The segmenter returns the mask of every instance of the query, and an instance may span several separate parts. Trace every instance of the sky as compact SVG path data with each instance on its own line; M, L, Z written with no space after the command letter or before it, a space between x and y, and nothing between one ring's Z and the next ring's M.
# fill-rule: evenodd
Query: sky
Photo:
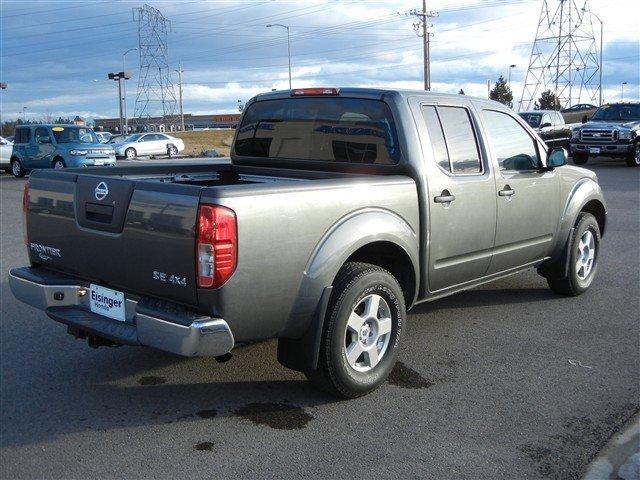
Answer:
M288 88L286 30L278 27L267 28L266 24L279 23L290 26L293 87L326 86L362 86L422 89L422 39L413 31L411 9L421 8L421 0L146 0L147 4L159 9L172 25L167 37L169 63L176 86L178 63L183 67L184 113L203 114L237 112L239 99L242 103L260 92ZM0 80L8 84L1 96L2 121L24 116L31 120L79 115L86 118L118 117L117 83L107 79L107 73L122 70L124 51L138 47L138 29L132 10L142 6L144 0L58 0L54 1L0 0ZM515 103L520 99L543 0L427 0L427 8L440 13L430 21L432 91L487 96L487 80L494 82L501 75L508 76L509 65L515 64L510 77ZM603 93L604 101L619 101L623 85L625 100L640 100L640 0L588 0L588 8L602 19L604 44ZM140 60L137 50L126 54L126 70L133 73L126 86L128 116L134 115ZM599 42L600 24L594 21L595 35ZM585 0L570 0L582 6Z

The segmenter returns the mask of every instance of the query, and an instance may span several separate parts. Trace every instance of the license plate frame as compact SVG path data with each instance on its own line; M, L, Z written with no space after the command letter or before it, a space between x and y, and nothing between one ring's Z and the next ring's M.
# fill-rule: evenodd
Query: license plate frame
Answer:
M91 312L103 316L122 322L126 322L125 300L124 293L94 284L90 284L90 294L89 299Z
M589 153L592 154L600 154L601 152L601 147L590 147L589 149Z
M103 166L105 163L105 161L101 159L97 159L95 160L94 161L94 166Z

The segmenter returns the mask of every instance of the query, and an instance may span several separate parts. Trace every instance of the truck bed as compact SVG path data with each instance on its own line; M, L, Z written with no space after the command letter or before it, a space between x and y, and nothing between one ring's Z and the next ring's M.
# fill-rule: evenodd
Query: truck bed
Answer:
M298 281L313 250L324 234L338 219L354 210L381 203L381 195L397 196L397 184L411 196L415 196L415 184L411 178L400 176L377 176L317 171L262 168L224 164L181 164L103 168L91 168L63 171L49 170L35 171L30 178L29 205L27 216L29 253L32 264L121 291L134 298L149 297L171 302L210 313L213 308L223 309L225 302L218 292L198 291L195 280L195 234L199 203L221 204L233 209L238 217L239 254L238 271L230 281L252 285L251 274L279 275L271 270L278 262L266 257L285 254L294 245L299 257L287 263L293 281ZM413 206L414 212L400 212L418 225L416 198L403 204ZM104 191L95 189L106 186L109 194L101 198ZM257 295L272 293L263 286ZM395 201L385 201L392 210ZM297 294L293 284L289 296ZM308 216L314 213L318 216L315 220ZM232 308L243 308L240 302ZM372 188L379 185L378 193Z

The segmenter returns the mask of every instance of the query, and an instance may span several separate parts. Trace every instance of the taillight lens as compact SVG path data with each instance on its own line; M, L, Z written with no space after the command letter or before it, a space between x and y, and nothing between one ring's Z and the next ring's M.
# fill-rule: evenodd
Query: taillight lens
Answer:
M23 238L25 246L28 246L29 241L28 240L28 216L29 198L29 194L30 186L29 181L26 181L23 188L22 204L23 220Z
M237 228L236 215L232 209L217 205L201 204L198 210L197 226L196 255L197 283L199 288L216 288L224 284L234 272L237 264Z

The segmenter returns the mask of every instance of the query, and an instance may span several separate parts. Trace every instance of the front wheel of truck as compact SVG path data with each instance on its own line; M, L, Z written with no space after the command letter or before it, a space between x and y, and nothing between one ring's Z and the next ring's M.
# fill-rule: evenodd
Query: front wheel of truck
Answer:
M589 158L589 155L584 153L577 153L577 152L572 154L572 159L574 164L577 165L583 165L587 163Z
M344 398L354 398L367 394L379 387L386 379L395 363L406 319L406 311L403 292L397 280L387 271L375 265L354 262L345 264L337 275L327 311L316 370L305 372L308 379L321 389L333 395Z
M640 141L636 141L634 147L632 151L627 158L627 166L632 167L640 167Z
M576 296L585 292L591 285L596 275L599 259L601 236L599 225L595 217L591 213L583 212L579 214L571 237L568 254L564 260L565 263L555 270L555 272L546 276L549 287L556 293L567 296Z

